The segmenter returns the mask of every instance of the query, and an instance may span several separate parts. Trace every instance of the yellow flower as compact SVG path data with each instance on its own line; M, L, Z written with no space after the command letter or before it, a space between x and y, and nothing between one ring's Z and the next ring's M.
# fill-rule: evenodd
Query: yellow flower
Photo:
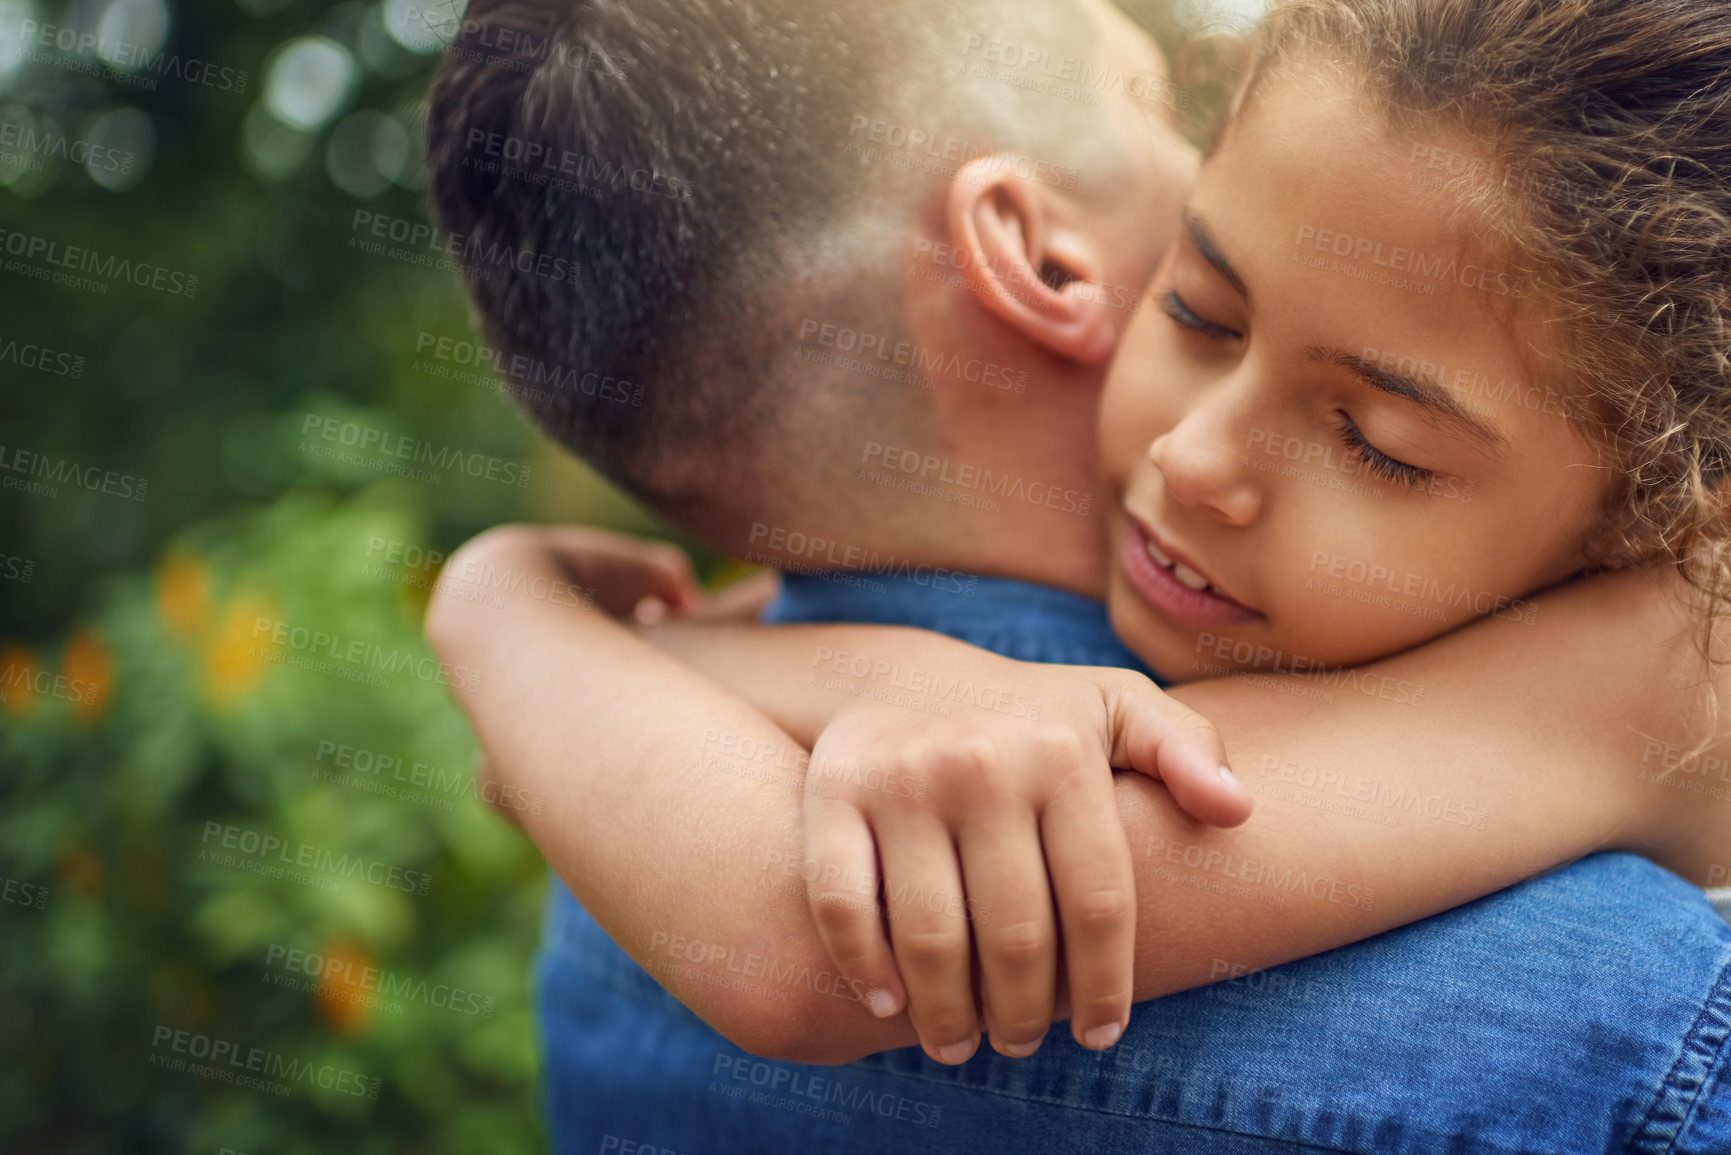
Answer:
M231 707L254 688L264 673L272 647L269 638L255 638L255 623L261 619L275 619L275 607L261 596L242 594L231 600L222 612L218 625L205 645L203 657L206 695L212 703L220 708Z
M100 716L112 687L112 661L108 650L92 631L87 629L79 632L68 645L64 660L65 674L72 686L76 708L87 720Z
M354 1035L363 1031L372 1017L372 992L367 981L367 972L374 964L362 945L339 941L326 947L322 953L325 959L325 975L318 992L318 1008L323 1018L339 1033Z
M158 613L173 632L187 638L194 636L205 624L209 611L209 581L206 567L200 559L189 554L176 553L166 556L158 567L155 586L155 600Z

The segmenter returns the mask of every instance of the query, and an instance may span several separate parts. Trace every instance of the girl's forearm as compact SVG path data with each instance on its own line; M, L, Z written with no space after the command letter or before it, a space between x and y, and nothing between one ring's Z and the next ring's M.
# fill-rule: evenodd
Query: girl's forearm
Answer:
M624 950L723 1035L753 1053L782 1056L802 1054L808 1018L787 1004L813 992L788 986L786 975L821 976L830 969L808 912L800 867L803 751L760 713L603 615L516 594L499 607L439 592L429 609L427 634L443 658L481 671L456 694L480 737L492 778L544 804L516 815L556 872ZM478 538L451 562L480 558L497 571L525 577L519 590L564 574L531 534L508 529ZM844 1016L860 1054L915 1042L905 1017L885 1023L831 994L824 1009Z
M638 629L657 649L685 664L751 705L809 750L840 707L853 700L899 694L916 701L955 681L980 661L1001 661L976 647L930 631L907 627L836 624L765 626L751 623L674 620Z
M1511 839L1519 806L1548 797L1563 804L1543 807L1562 828L1558 846L1581 853L1599 847L1633 850L1680 869L1679 855L1701 823L1694 800L1680 792L1651 789L1640 774L1658 732L1674 747L1700 738L1698 663L1689 651L1690 610L1671 574L1630 572L1586 579L1541 596L1515 621L1487 619L1412 651L1357 669L1310 668L1286 658L1287 671L1192 681L1170 692L1219 727L1235 768L1259 781L1253 788L1302 799L1300 806L1367 802L1410 819L1416 807L1442 805L1448 822L1485 830L1499 814ZM655 645L751 703L809 747L850 693L862 695L917 675L960 673L979 651L961 642L917 629L839 624L787 627L671 622L642 631ZM1597 821L1610 812L1620 816L1609 830Z
M1159 786L1135 775L1119 775L1120 811L1139 857L1138 999L1198 984L1233 968L1265 966L1325 950L1442 911L1600 849L1633 850L1689 875L1693 798L1643 782L1641 768L1657 731L1685 738L1691 674L1686 642L1689 615L1665 576L1624 574L1581 582L1538 599L1539 612L1517 624L1491 619L1407 654L1355 671L1312 671L1198 682L1173 692L1221 728L1232 759L1257 795L1257 814L1240 830L1207 829L1183 820ZM807 741L832 704L810 686L814 667L843 654L842 670L871 670L879 660L943 668L951 641L914 631L852 626L712 630L686 625L649 631L655 641L746 695Z
M803 760L771 718L602 616L518 598L501 609L452 600L435 605L428 629L445 658L483 669L481 683L461 695L499 777L550 802L524 824L550 861L615 940L685 1002L741 1046L783 1058L838 1062L914 1041L904 1017L880 1023L836 986L806 904L800 819ZM1472 651L1445 638L1428 660L1394 659L1389 676L1421 679L1427 693L1416 707L1336 685L1331 703L1297 695L1306 680L1231 680L1187 688L1182 694L1217 721L1258 799L1258 815L1238 830L1207 829L1182 816L1160 785L1133 773L1117 775L1120 814L1136 851L1139 912L1136 993L1139 1000L1207 982L1232 968L1265 966L1335 947L1457 905L1600 847L1631 844L1633 792L1587 786L1602 725L1572 738L1562 729L1567 703L1539 712L1516 694L1534 680L1536 666L1512 661L1498 672L1472 674ZM648 632L742 688L804 738L848 695L812 682L812 665L825 650L940 665L970 648L932 634L857 626L722 630L685 626ZM503 563L528 568L544 563L529 546L505 544ZM1602 632L1557 657L1565 672L1605 638ZM1512 646L1570 644L1572 609L1555 639L1541 633ZM1603 715L1614 703L1614 685L1578 710ZM1630 619L1609 643L1618 648L1643 625ZM917 655L893 649L916 637Z

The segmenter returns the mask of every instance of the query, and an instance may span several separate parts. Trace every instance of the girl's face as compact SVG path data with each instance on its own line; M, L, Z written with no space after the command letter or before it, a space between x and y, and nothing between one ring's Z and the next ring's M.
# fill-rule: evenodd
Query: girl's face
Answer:
M1582 543L1611 487L1599 453L1564 416L1573 401L1534 373L1549 346L1515 273L1484 261L1449 223L1459 192L1438 187L1472 163L1464 139L1400 137L1343 86L1292 74L1271 76L1204 167L1180 235L1124 338L1105 390L1101 433L1117 550L1107 588L1114 628L1154 668L1173 681L1240 670L1354 665L1402 651L1486 614L1527 622L1537 610L1522 599L1583 567Z

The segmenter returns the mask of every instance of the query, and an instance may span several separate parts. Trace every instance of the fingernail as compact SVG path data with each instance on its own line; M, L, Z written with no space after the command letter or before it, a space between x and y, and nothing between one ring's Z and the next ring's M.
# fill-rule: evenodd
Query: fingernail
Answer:
M669 615L669 608L666 602L652 594L639 601L634 608L634 616L641 624L654 625L665 621Z
M872 988L868 993L865 1000L868 1009L878 1018L888 1018L899 1012L899 1000L887 990L880 988Z
M1226 784L1237 789L1241 790L1245 789L1242 782L1228 766L1223 764L1218 767L1218 774Z
M958 1065L968 1060L974 1052L976 1045L972 1042L962 1042L938 1049L938 1056L941 1061L949 1065Z
M1044 1039L1037 1039L1032 1042L1021 1044L1004 1044L1002 1050L1007 1056L1020 1059L1031 1055L1040 1048Z
M1122 1024L1114 1022L1109 1024L1097 1027L1089 1031L1084 1035L1083 1042L1086 1047L1096 1050L1104 1050L1114 1045L1119 1039L1123 1032Z

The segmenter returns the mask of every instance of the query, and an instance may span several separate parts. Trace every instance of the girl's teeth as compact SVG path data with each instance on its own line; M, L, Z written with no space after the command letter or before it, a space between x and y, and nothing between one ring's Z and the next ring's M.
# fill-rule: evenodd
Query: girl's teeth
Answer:
M1209 584L1203 576L1181 563L1173 565L1172 571L1177 579L1188 588L1198 591L1206 590Z
M1173 573L1181 583L1192 590L1201 591L1210 588L1206 578L1187 566L1176 562L1165 554L1156 544L1150 540L1145 543L1148 554L1157 564Z

